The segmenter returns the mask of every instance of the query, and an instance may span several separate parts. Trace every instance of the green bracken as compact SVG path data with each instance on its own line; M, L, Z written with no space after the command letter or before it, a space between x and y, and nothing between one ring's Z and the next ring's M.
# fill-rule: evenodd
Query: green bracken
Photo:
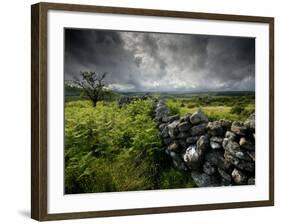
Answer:
M161 147L161 143L156 125L152 118L152 114L154 109L152 101L147 100L145 101L137 101L120 108L113 102L98 102L97 106L93 108L89 101L74 101L65 103L65 193L103 192L116 191L144 190L166 188L176 188L188 186L188 179L184 173L173 171L177 175L172 178L168 174L171 169L169 159Z

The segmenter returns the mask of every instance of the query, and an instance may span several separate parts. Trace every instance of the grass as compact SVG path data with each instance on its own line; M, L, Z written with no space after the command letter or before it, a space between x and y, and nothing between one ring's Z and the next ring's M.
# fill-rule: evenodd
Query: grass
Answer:
M188 113L193 113L200 108L202 109L204 113L208 116L209 120L212 121L221 119L225 119L233 121L237 120L241 120L243 121L247 119L249 115L255 111L255 105L252 99L247 102L242 102L238 104L239 100L235 98L235 102L232 97L227 97L225 105L221 105L221 97L212 97L215 98L211 100L207 103L201 102L195 102L191 99L166 99L167 105L173 114L180 114L180 116L184 116ZM233 108L239 106L243 110L238 113L232 113Z

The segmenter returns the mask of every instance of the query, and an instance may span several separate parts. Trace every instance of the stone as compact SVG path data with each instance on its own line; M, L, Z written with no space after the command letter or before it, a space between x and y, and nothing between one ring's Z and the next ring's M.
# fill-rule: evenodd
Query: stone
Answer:
M161 123L158 128L159 128L160 131L163 131L164 128L168 126L167 125L166 123Z
M209 148L209 140L207 136L205 135L201 135L196 144L196 148L201 155L203 155Z
M190 130L190 135L192 136L196 136L205 134L206 130L206 128L207 124L205 123L203 123L192 127Z
M216 142L210 141L210 145L212 149L218 149L222 148L222 145L221 144Z
M247 176L241 171L235 168L232 173L231 175L235 183L239 185L242 185L247 183Z
M182 117L184 121L188 122L189 124L190 122L190 118L192 114L191 113L187 113L186 115Z
M180 144L181 148L182 148L186 149L188 145L185 141L184 139L179 139L178 142Z
M176 120L179 120L180 118L180 116L178 115L173 115L171 116L166 116L162 118L163 123L164 122L171 123Z
M230 131L227 131L225 134L225 138L227 138L231 140L235 141L237 138L236 134Z
M196 149L196 145L190 145L186 150L185 154L183 155L183 159L187 166L191 169L197 169L201 166L202 160L202 156L201 152L200 152Z
M160 114L164 116L164 115L168 115L170 112L168 108L164 105L160 105L162 106L157 107L155 111L156 111L156 113Z
M192 179L193 179L195 184L199 187L212 187L217 186L219 185L218 181L215 176L210 176L205 173L196 171L192 171L191 174Z
M211 177L208 175L204 173L196 172L198 171L193 171L192 173L191 171L191 176L194 181L195 184L199 187L204 187L211 186L212 184Z
M199 109L198 111L193 113L190 117L190 119L189 117L191 123L196 125L197 124L204 123L208 122L208 119L206 115Z
M179 124L179 120L175 120L177 121L174 121L170 124L168 126L168 132L170 137L172 138L176 138L176 136L178 133L177 125Z
M230 163L236 167L241 170L244 170L248 172L252 172L251 173L255 171L255 164L252 162L247 161L243 160L241 160L235 157L227 151L225 151L224 156L225 160Z
M222 139L222 137L212 136L210 139L210 145L212 149L218 149L222 148L223 137Z
M222 126L224 129L224 130L228 130L229 131L231 127L232 122L228 120L222 119L221 118L220 122Z
M245 126L250 129L255 130L255 113L254 113L249 116L249 117L244 123Z
M190 136L192 137L187 137L186 142L188 145L191 144L195 144L199 138L199 136Z
M252 177L248 179L248 185L255 185L255 179L256 178Z
M227 162L233 164L235 166L237 166L239 164L240 160L232 155L232 154L229 153L229 151L225 151L224 153L224 157Z
M214 122L209 122L207 126L208 133L213 136L223 136L224 134L224 130L223 126L222 126L220 121L212 121Z
M222 137L212 136L210 139L210 141L220 143L220 145L223 141L223 138Z
M186 139L189 135L189 133L187 132L179 132L176 136L177 139Z
M231 183L232 179L231 175L230 175L226 172L223 170L219 168L218 167L218 172L222 178L226 180L227 182Z
M218 167L225 170L229 170L231 166L231 163L225 160L223 153L221 150L211 150L207 152L205 156L205 160Z
M236 142L227 138L224 138L222 145L225 150L232 151L238 150L240 149L240 145Z
M203 169L204 173L208 174L209 175L213 175L216 171L216 166L212 165L210 162L206 161L203 165Z
M163 138L162 140L165 145L169 145L172 141L172 139L170 138Z
M247 153L254 162L255 160L255 151L248 151Z
M164 138L168 138L169 136L169 130L167 126L166 125L160 133L161 137Z
M248 150L253 150L255 149L255 145L249 141L244 137L241 137L239 142L240 146Z
M179 152L180 146L177 142L175 142L171 143L168 147L168 150L175 152Z
M236 121L235 120L232 124L231 129L231 131L238 135L243 136L245 136L247 133L247 129L245 125L244 127L244 124L240 122Z
M184 132L188 131L191 127L189 123L185 121L185 122L180 123L178 124L178 128L180 132Z
M240 146L237 142L230 140L226 138L223 141L223 148L236 158L244 160L251 161L251 159L247 153L243 150L241 150Z
M229 181L223 178L221 178L221 186L232 186L232 182Z
M173 165L177 168L181 170L185 170L186 172L187 168L180 156L176 153L174 152L170 152L170 155L172 158Z
M252 173L254 173L255 169L255 163L251 162L243 161L245 160L240 160L240 161L236 166L238 169L246 171Z

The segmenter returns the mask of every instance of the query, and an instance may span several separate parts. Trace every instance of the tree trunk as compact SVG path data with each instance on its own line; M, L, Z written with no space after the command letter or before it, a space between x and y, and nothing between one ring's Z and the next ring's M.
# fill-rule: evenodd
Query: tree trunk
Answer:
M96 107L97 103L97 100L92 100L93 106L94 107Z

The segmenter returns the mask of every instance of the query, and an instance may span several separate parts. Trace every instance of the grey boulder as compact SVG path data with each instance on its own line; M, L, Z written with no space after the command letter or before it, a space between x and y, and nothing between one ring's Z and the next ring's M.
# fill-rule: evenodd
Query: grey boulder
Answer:
M206 115L199 109L197 112L193 113L190 117L190 121L192 124L196 124L205 123L209 121Z

